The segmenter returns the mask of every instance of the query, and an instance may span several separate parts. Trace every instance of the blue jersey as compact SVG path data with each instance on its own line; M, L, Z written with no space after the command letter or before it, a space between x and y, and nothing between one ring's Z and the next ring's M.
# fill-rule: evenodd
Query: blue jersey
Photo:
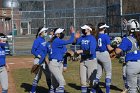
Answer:
M0 67L3 66L5 66L6 62L6 59L5 46L8 44L4 43L0 43Z
M38 39L37 37L33 44L31 52L35 57L38 57L39 54L41 56L40 63L39 61L40 65L44 60L46 56L48 51L47 44L47 43L44 38L39 36Z
M132 52L126 53L125 60L126 62L131 61L135 61L140 60L140 50L135 51L137 52ZM121 49L126 52L130 50L131 50L132 46L132 44L130 40L126 37L125 39L124 37L119 47Z
M106 34L99 34L97 38L98 42L97 47L97 51L103 52L108 50L107 47L108 44L109 46L111 42L110 41L110 37Z
M51 44L50 42L47 43L48 53L48 59L51 60L52 59L50 55L51 55L52 51ZM65 68L66 66L67 68L67 58L62 59L64 60L64 64L63 62ZM65 45L64 47L64 53L68 52L67 51L67 49Z
M51 56L51 59L55 59L59 61L63 61L63 57L66 52L66 45L69 44L73 43L74 39L74 33L72 33L71 38L68 40L63 40L59 38L55 38L53 42L52 43L52 52L50 56Z
M96 40L94 36L92 35L85 35L87 36L82 36L78 39L77 40L76 44L80 45L80 46L82 50L86 50L90 51L90 55L88 57L87 55L82 53L81 56L82 59L83 57L85 60L88 59L92 59L96 58Z
M52 51L51 42L47 42L47 46L46 46L48 51L47 52L49 59L49 60L52 59L50 55L52 54ZM65 54L67 51L66 45L64 45L64 49L63 50Z

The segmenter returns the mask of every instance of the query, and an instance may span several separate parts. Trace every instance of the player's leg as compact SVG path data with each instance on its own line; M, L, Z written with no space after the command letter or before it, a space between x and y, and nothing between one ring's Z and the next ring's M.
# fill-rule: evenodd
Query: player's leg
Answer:
M106 93L110 93L111 77L112 75L112 66L110 56L108 52L106 51L101 53L100 53L99 57L100 55L100 59L98 56L99 61L102 62L103 66L104 70L105 68L106 78L105 80L106 84Z
M50 91L51 85L51 73L49 69L48 64L44 63L42 67L43 69L44 75L45 73L46 81L49 89Z
M88 80L91 88L93 85L93 81L95 81L97 72L97 60L95 59L96 60L91 60L87 62L86 63L88 75ZM92 88L91 92L94 93L95 92Z
M140 62L128 62L126 68L127 77L128 85L129 86L128 89L128 93L137 93L137 82L138 76L137 78L138 74L139 72L140 74Z
M52 85L51 86L50 93L54 93L57 87L59 87L59 84L53 74L51 74L51 83Z
M8 93L8 75L5 67L1 67L3 68L0 68L0 78L2 89L2 93Z
M56 93L63 93L64 91L64 85L60 84L59 83L59 87L56 88ZM63 76L63 63L59 63L59 66L60 74ZM64 78L65 77L63 77L63 78Z
M61 92L59 93L64 93L64 88L65 82L64 78L60 69L63 65L62 63L58 63L57 61L50 61L49 66L49 68L51 72L54 76L59 84L59 90L61 90ZM56 93L57 93L57 92L56 91Z
M105 69L106 75L106 80L105 78L106 86L106 93L110 93L111 77L112 77L112 65L110 56L108 52L105 52L104 55L105 55L104 58L105 58L103 64L103 68Z
M35 93L36 89L37 86L42 74L42 68L41 66L37 74L35 74L35 76L33 80L31 91L30 93ZM37 64L39 60L40 59L36 58L34 60L34 64Z
M124 85L125 89L120 93L127 93L128 86L127 82L126 71L126 63L123 63L123 72L122 70L123 76Z
M97 63L97 72L96 79L98 82L99 84L99 81L101 78L103 71L103 65L99 60Z
M137 84L138 88L137 86L138 93L140 93L140 73L138 75L138 79Z
M81 62L80 65L80 73L81 87L81 93L87 93L87 67L85 66L85 62Z
M96 52L97 62L98 60L97 65L97 70L96 81L99 81L102 75L103 71L103 65L101 61L100 60L102 56L101 57L101 52Z

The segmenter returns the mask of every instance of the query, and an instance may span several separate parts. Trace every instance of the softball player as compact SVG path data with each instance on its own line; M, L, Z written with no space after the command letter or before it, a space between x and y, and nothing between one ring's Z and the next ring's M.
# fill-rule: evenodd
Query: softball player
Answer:
M45 40L46 35L47 37L47 32L45 32L49 29L48 28L44 28L42 27L40 28L39 28L37 33L36 38L33 44L32 49L31 51L34 56L35 56L34 63L35 64L40 64L41 66L38 72L35 76L32 84L32 88L30 93L35 93L36 88L39 81L41 77L42 73L42 71L43 71L46 77L47 84L50 90L51 84L50 73L47 63L45 62L45 58L49 50L48 47L49 47L46 41Z
M49 35L50 41L48 41L48 45L49 53L48 51L49 56L48 57L49 59L47 60L51 60L51 55L50 57L52 49L51 44L52 41L50 40L53 39L54 35L54 31L55 31L59 28L55 28L55 29L50 31ZM51 88L49 92L50 93L54 93L59 84L58 83L54 76L51 74L51 82L52 80L51 84L52 82ZM68 57L64 56L63 69L63 71L66 71L67 69L67 58ZM66 46L64 46L65 50L64 48L64 52L68 51L67 50Z
M82 35L83 34L80 38L78 38L76 43L80 45L81 46L81 50L77 50L76 52L77 54L81 54L80 68L80 72L81 86L81 92L83 93L87 93L87 85L88 87L87 83L89 83L91 87L93 84L92 85L93 81L94 79L95 81L97 69L96 51L96 41L95 37L91 34L93 31L93 26L91 24L87 24L81 27L82 31Z
M6 40L5 35L2 33L0 33L0 81L2 88L2 92L0 93L8 93L8 76L6 68L7 64L6 66L6 57L5 50L6 42L5 44Z
M71 33L72 31L71 38L68 40L61 40L63 39L65 34L64 33L64 29L60 28L56 29L54 32L55 36L53 37L51 45L52 49L50 56L49 68L51 72L57 81L58 83L58 85L56 89L56 93L64 93L64 89L65 81L62 73L63 71L63 63L64 59L63 58L66 51L65 45L66 46L68 44L69 44L73 43L74 39L74 32L75 32L73 27L71 27Z
M140 26L138 22L136 21L138 20L132 19L130 20L129 20L127 24L127 28L129 32L129 36L128 36L122 40L122 42L119 47L114 51L118 54L122 51L123 51L127 52L125 57L126 67L126 72L128 87L128 93L137 93L137 88L140 87L139 80L140 82L139 78L140 80L139 75L140 77L140 51L138 47L140 46L140 40L138 36L137 37L137 33L139 33L140 29L139 31Z
M99 22L98 27L97 41L98 41L96 52L97 59L98 63L97 70L96 80L94 82L96 87L96 83L98 85L100 79L102 75L103 69L105 70L106 76L105 83L106 81L106 93L110 93L110 87L111 81L112 69L111 60L108 50L110 51L114 50L113 49L110 44L110 37L106 34L105 33L106 28L109 28L109 26L108 26L104 23L100 23Z

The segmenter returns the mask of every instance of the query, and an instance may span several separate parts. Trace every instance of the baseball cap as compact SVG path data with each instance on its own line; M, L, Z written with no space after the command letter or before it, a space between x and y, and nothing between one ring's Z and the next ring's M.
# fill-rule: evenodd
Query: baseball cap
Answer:
M103 23L99 23L98 26L100 29L105 28L109 28L109 26L107 24Z
M49 29L44 27L40 30L39 34L43 32L43 31L47 31Z
M64 30L65 29L59 28L55 31L55 34L62 33Z
M85 25L80 28L82 29L87 29L92 30L92 28L87 25Z

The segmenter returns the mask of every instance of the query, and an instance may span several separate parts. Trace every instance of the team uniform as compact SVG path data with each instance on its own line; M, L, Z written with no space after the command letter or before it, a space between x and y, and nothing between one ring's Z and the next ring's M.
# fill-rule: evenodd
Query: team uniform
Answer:
M98 68L97 70L96 81L94 82L99 83L99 81L101 78L103 71L104 68L106 75L105 83L106 81L106 93L110 93L110 87L111 81L112 71L112 67L111 60L107 47L107 45L110 45L110 37L106 34L99 33L98 38L97 36L98 39L97 50L96 54L98 63L97 69Z
M63 71L63 66L64 58L63 58L66 51L66 49L65 45L73 43L74 39L74 33L72 33L71 38L68 40L63 40L57 37L54 39L51 45L52 49L50 56L49 68L53 76L54 76L58 83L58 85L56 89L56 93L64 93L64 90L65 80L62 73Z
M5 43L0 43L0 81L2 88L2 92L0 93L8 93L8 76L7 71L5 65L6 67L6 60L5 47L7 44Z
M121 49L126 52L127 52L125 57L126 67L126 72L128 87L128 93L137 93L137 87L138 87L140 86L139 82L136 81L140 81L140 78L138 78L140 74L140 51L137 45L137 43L136 39L132 36L127 36L129 37L124 38L122 42L119 47Z
M40 64L40 68L38 72L35 76L34 80L33 81L32 90L31 88L31 93L35 93L36 88L39 81L41 77L42 73L42 71L43 71L46 77L46 80L49 88L50 90L51 84L51 74L49 69L48 66L45 61L45 56L46 58L48 51L49 53L49 45L48 44L43 37L39 36L38 36L34 42L32 48L31 52L33 52L31 53L35 56L34 63L35 64ZM38 58L38 55L42 56L40 57L42 58Z
M52 73L51 75L51 83L52 85L51 86L50 93L55 93L56 89L59 85L59 84L56 79L54 75ZM67 57L64 57L63 60L63 68L67 68ZM51 42L48 42L50 52L49 53L49 60L51 60L51 56L50 56L52 51ZM66 46L63 46L64 49L63 50L65 54L67 51L67 50ZM61 69L62 69L62 68L61 67Z
M87 54L83 53L81 55L80 68L80 72L81 86L82 84L81 89L82 93L87 93L87 83L89 83L91 87L93 85L93 81L94 81L96 77L97 67L96 52L96 40L94 36L92 35L84 35L82 36L78 39L77 40L76 44L80 45L81 49L81 50L85 51L89 51L91 53Z

